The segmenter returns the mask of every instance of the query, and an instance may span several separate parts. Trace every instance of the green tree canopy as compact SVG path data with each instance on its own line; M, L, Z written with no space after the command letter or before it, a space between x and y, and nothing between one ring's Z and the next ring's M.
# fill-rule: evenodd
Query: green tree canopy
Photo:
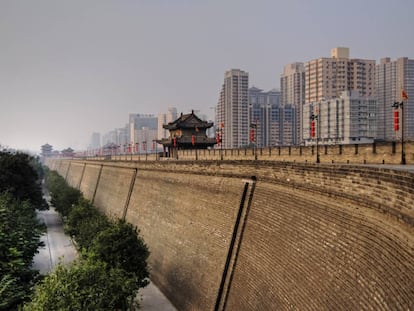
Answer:
M28 311L62 311L83 310L87 311L106 310L110 311L117 310L134 310L138 305L134 300L138 289L134 281L127 274L124 270L114 267L109 267L106 263L88 258L76 262L70 266L58 265L55 270L48 275L36 288L34 296L31 303L25 305L23 310Z
M106 216L101 213L87 200L81 199L78 204L73 207L70 212L67 218L66 225L66 232L75 239L79 247L82 248L89 249L93 240L97 235L100 231L104 230L110 226L110 223Z
M50 171L46 176L46 186L51 196L51 203L56 209L60 213L64 216L68 216L73 206L78 203L81 197L81 192L78 190L67 185L66 181L54 171Z
M135 276L139 288L147 285L149 275L147 263L146 261L149 255L148 249L142 238L139 235L137 228L132 225L121 220L119 220L109 227L98 234L93 241L90 250L92 255L112 266L121 268Z
M47 205L42 196L41 183L38 173L39 167L34 158L26 154L20 153L13 154L8 152L0 152L0 192L7 192L11 193L13 197L22 201L25 200L29 200L37 209L47 209Z
M31 286L33 286L37 273L31 269L32 260L37 251L39 246L43 245L40 241L40 237L43 227L39 223L37 219L34 207L27 201L21 202L13 198L10 193L0 194L0 310L14 310L30 293Z

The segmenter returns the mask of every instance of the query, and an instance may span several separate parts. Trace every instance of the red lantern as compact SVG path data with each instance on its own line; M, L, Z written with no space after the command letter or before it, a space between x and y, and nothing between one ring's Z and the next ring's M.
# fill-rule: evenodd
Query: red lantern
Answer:
M251 128L250 131L250 141L253 142L255 141L255 133L254 128Z
M398 131L399 129L399 111L394 111L394 131Z
M177 145L177 141L175 136L173 139L173 146L176 147Z
M311 122L311 137L314 138L315 136L315 122L313 119Z
M216 143L219 144L221 143L221 140L220 133L217 133L216 136Z
M193 147L195 144L195 137L193 134L191 139L192 143Z

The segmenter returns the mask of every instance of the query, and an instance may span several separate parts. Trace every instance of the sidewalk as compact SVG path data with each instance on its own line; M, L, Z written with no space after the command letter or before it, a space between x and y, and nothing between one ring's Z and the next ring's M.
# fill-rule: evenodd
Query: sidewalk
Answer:
M42 274L47 274L52 270L54 266L58 264L59 259L66 264L70 263L77 258L77 252L70 238L64 233L62 220L60 215L56 212L54 208L50 206L49 210L37 212L38 217L47 227L47 233L42 236L41 239L46 246L39 249L39 253L35 255L34 259L33 268L38 270Z
M38 211L38 218L42 220L47 227L47 233L42 236L41 239L46 246L39 249L39 253L34 256L33 263L33 268L39 270L41 274L46 274L50 272L59 261L59 258L63 263L68 264L77 258L77 252L69 236L65 235L63 228L63 224L60 216L53 207L46 211ZM154 284L150 283L146 288L139 290L138 297L140 300L141 310L146 311L177 311L162 293Z

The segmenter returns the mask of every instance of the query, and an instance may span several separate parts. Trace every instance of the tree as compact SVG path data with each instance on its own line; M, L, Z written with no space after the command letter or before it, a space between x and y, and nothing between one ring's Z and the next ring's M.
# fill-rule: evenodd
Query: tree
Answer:
M84 199L81 199L78 204L73 207L68 215L65 227L67 233L75 239L79 247L82 248L89 249L92 242L99 232L109 227L110 223L106 217L106 216L101 213L88 201Z
M146 261L149 255L148 249L142 238L139 235L137 228L132 225L121 220L119 220L106 229L102 231L95 237L89 250L92 255L93 256L107 263L111 266L122 268L134 277L139 287L143 287L147 285L149 275L147 263Z
M37 272L31 269L32 260L39 246L41 246L40 237L43 228L37 220L35 209L47 209L47 203L43 200L39 175L41 169L36 159L26 154L18 153L0 152L0 310L16 310L18 305L28 297L37 278Z
M67 185L66 181L60 176L56 172L52 171L46 175L46 186L51 196L51 203L62 216L68 216L73 206L78 203L81 197L81 192L78 190Z
M36 280L37 272L31 270L31 266L33 258L36 253L39 246L43 245L40 241L40 236L43 231L43 226L40 225L37 219L34 207L27 201L21 202L13 198L10 193L0 194L0 310L15 310L18 304L27 298L30 293L30 289Z
M78 310L109 310L134 310L138 307L138 303L134 301L138 289L133 281L124 270L115 267L111 267L106 263L87 258L78 261L68 267L62 265L58 265L55 270L48 275L36 288L34 296L31 303L25 305L23 310L28 311L41 311L46 310L50 311L57 310L61 311Z
M0 152L0 193L6 191L12 194L13 197L22 201L29 200L37 209L48 209L47 204L42 196L41 183L37 171L36 171L39 167L34 168L33 166L36 162L34 158L26 154L20 153L13 154L8 152Z

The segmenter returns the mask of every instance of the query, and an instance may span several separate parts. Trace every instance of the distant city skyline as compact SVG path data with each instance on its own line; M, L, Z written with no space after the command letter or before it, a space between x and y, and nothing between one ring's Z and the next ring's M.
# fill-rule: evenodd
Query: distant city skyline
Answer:
M264 0L252 1L197 1L179 0L171 2L163 1L103 1L99 0L58 2L51 0L6 0L0 2L0 39L2 43L0 58L0 144L16 148L40 152L40 146L48 142L56 151L71 147L76 150L87 149L92 132L104 133L128 123L128 113L155 114L165 113L169 107L176 107L178 113L199 110L213 119L214 111L210 108L216 106L225 71L235 68L249 72L249 87L255 86L266 91L277 88L285 65L329 56L330 49L339 46L350 47L351 58L374 59L378 65L381 58L389 57L393 60L402 57L414 58L414 43L412 39L414 2L409 0L384 1L295 1L283 2Z

